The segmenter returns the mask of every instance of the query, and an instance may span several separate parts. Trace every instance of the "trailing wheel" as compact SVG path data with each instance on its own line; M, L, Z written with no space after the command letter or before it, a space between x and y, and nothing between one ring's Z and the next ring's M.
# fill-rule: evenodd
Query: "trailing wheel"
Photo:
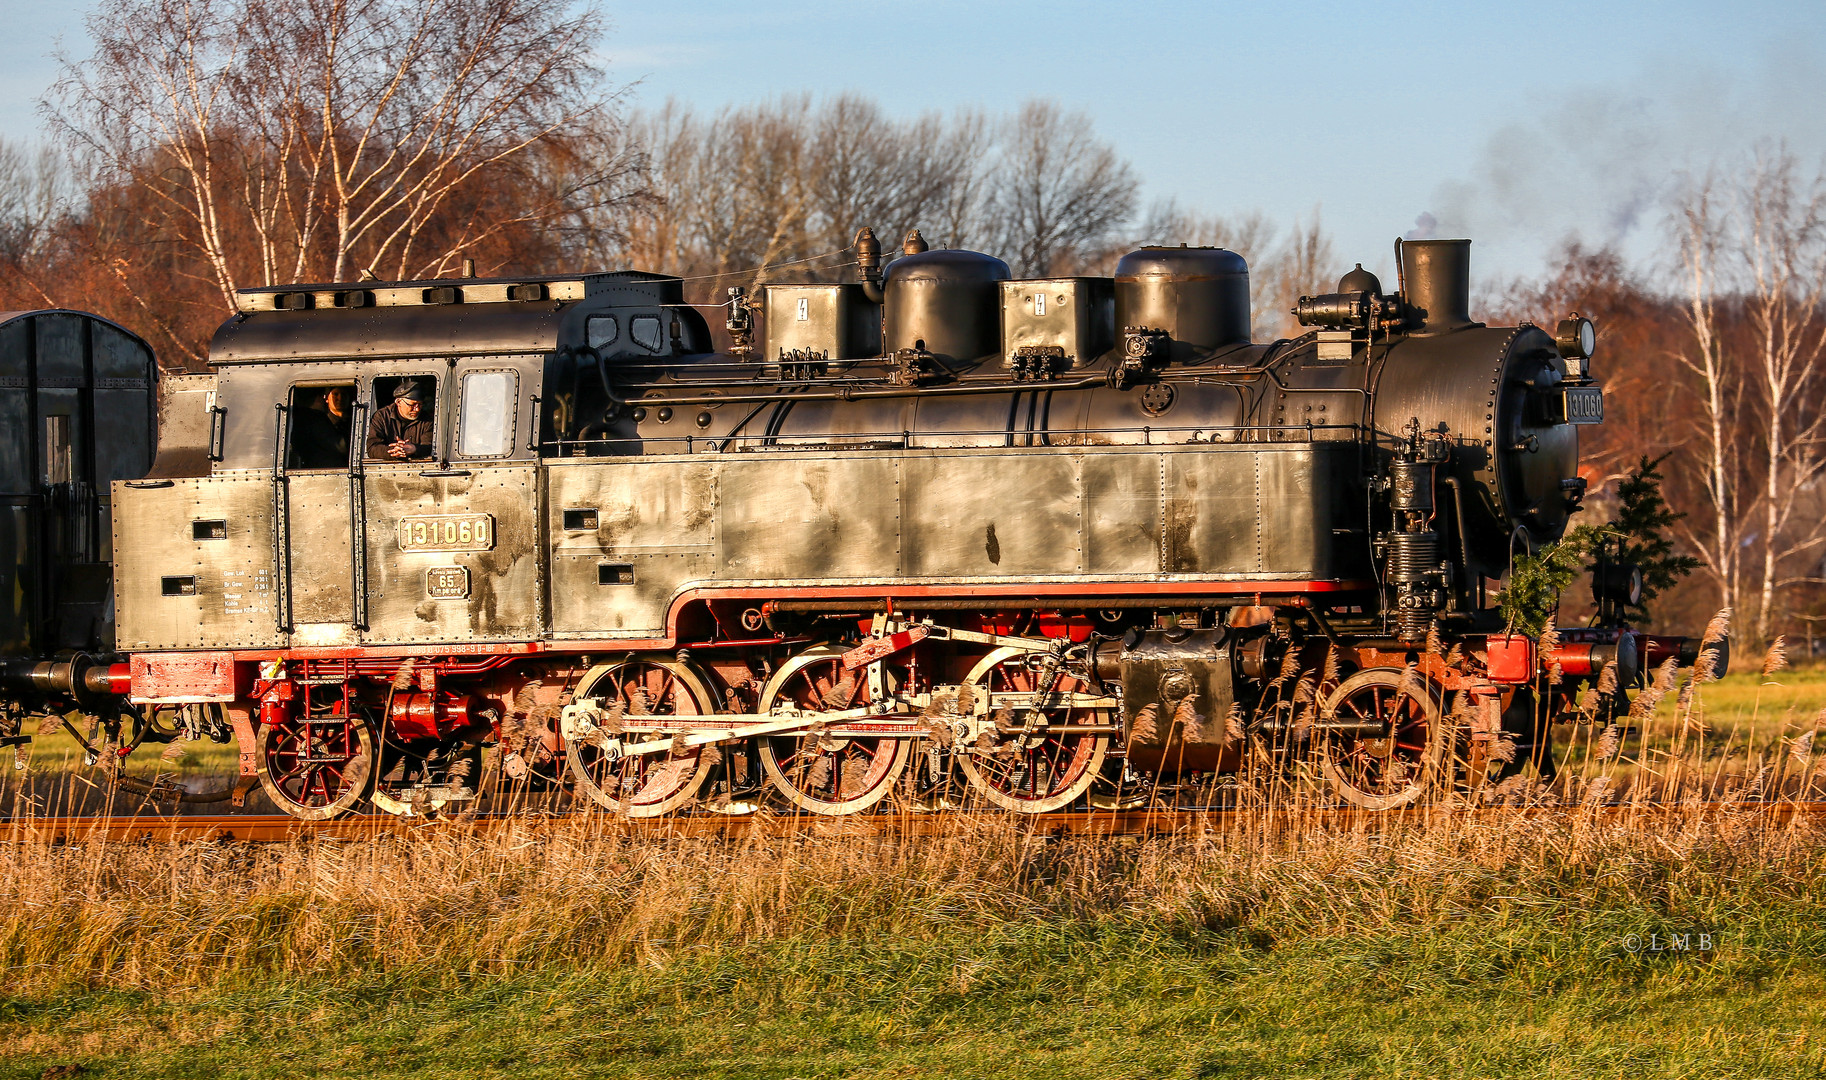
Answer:
M640 818L661 816L694 800L709 774L710 757L703 746L609 759L600 745L588 740L570 740L565 747L569 767L579 789L599 805L615 813ZM687 718L712 715L714 698L704 680L687 665L670 659L639 659L613 665L600 665L589 670L579 682L577 697L603 698L605 707L620 713L626 726L621 738L627 742L671 737L657 732L642 734L643 727L674 725Z
M272 802L287 814L302 820L329 820L349 812L374 790L375 733L367 717L329 714L306 717L291 716L275 724L261 724L255 742L261 785Z
M903 776L911 756L912 740L896 736L844 735L817 730L760 739L760 761L772 786L795 808L811 813L836 816L861 812L881 802ZM864 707L876 699L867 668L846 673L841 662L842 648L822 645L792 658L775 673L762 692L759 709L762 713L837 711ZM882 694L893 693L894 668L881 665Z
M1112 722L1108 712L1040 701L1009 706L996 704L996 694L1032 694L1041 689L1059 695L1089 692L1090 688L1069 674L1060 673L1050 688L1039 686L1044 673L1031 666L1032 652L1000 648L979 662L967 678L980 694L988 694L995 728L984 733L976 746L960 747L958 759L972 788L993 805L1023 813L1046 813L1066 807L1083 795L1097 779L1106 757L1110 740L1106 733L1049 733L1048 728L1066 726L1102 726Z
M1391 809L1409 805L1422 798L1438 774L1444 743L1444 724L1439 704L1429 691L1425 677L1394 668L1370 668L1345 678L1323 701L1320 724L1359 725L1356 731L1320 731L1314 737L1321 771L1334 793L1345 801L1367 809Z

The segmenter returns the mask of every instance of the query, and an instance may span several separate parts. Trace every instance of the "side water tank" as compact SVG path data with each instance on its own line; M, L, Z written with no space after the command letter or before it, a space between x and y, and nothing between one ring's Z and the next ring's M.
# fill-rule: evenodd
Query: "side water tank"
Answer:
M1142 247L1122 257L1115 270L1115 309L1117 334L1132 326L1165 331L1171 340L1170 359L1176 362L1191 360L1218 347L1250 341L1250 302L1247 264L1241 255L1220 247Z
M1000 282L1010 279L1010 270L1002 260L980 253L962 250L930 250L900 257L887 266L884 277L883 347L888 354L903 349L923 348L949 366L973 363L1000 352Z

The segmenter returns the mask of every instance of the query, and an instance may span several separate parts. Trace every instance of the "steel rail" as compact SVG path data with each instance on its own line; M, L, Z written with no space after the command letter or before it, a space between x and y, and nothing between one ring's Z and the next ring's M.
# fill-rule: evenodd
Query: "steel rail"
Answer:
M284 815L212 815L52 817L0 819L0 843L66 844L92 842L232 842L359 841L401 837L526 834L660 840L839 835L933 836L986 825L1011 827L1038 836L1112 836L1219 833L1235 829L1357 827L1450 820L1491 822L1514 818L1607 821L1691 820L1696 817L1733 817L1773 825L1826 819L1826 802L1718 802L1710 803L1626 803L1597 806L1461 807L1419 807L1376 812L1353 807L1286 809L1257 808L1188 810L1146 808L1030 815L998 811L895 812L834 817L774 812L733 815L704 813L633 820L603 813L482 815L468 820L416 819L367 814L322 822L301 821Z

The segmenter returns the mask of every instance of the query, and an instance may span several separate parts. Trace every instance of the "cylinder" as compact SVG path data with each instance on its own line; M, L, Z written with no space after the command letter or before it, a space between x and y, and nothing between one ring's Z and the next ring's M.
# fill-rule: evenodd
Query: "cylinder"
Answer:
M1132 327L1166 331L1170 340L1168 360L1186 363L1223 346L1250 341L1250 308L1248 268L1244 258L1231 250L1208 247L1145 247L1126 254L1117 264L1115 292L1116 329L1119 334Z
M902 257L889 264L884 275L883 346L888 355L903 349L923 349L948 366L969 365L999 352L1001 343L1000 310L1000 283L1011 277L1007 264L989 255L964 250L932 250Z
M1406 241L1401 246L1401 262L1410 326L1419 333L1437 333L1473 325L1468 313L1469 295L1469 240L1464 239Z

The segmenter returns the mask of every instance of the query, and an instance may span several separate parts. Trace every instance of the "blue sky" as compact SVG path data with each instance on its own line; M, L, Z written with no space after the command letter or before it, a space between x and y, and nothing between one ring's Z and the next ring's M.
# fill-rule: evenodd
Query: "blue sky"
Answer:
M1826 153L1826 2L1412 3L1084 3L1073 0L926 0L920 3L608 0L612 30L601 46L614 81L635 83L635 101L655 106L670 96L707 109L795 92L863 91L896 115L962 107L1011 108L1029 96L1049 96L1086 112L1146 181L1146 194L1205 212L1263 211L1282 224L1320 212L1343 261L1386 267L1388 243L1426 212L1448 233L1473 236L1476 268L1483 280L1538 272L1547 253L1569 236L1621 244L1640 259L1652 254L1658 192L1678 173L1746 152L1758 138L1782 138L1811 162ZM61 6L6 0L8 35L0 44L0 136L28 140L38 133L33 104L54 78L53 41L81 52L85 3Z

